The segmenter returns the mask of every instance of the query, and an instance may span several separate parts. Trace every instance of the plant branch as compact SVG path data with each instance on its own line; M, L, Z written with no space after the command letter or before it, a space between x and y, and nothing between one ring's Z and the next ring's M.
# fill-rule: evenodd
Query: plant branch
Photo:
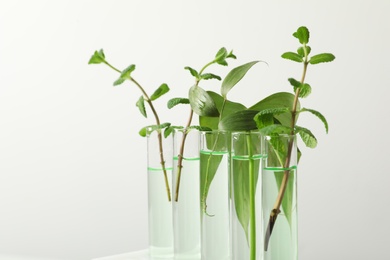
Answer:
M159 149L160 163L163 171L164 177L164 181L165 183L168 200L169 201L171 201L171 193L169 183L168 176L165 164L164 154L163 147L161 130L158 130L158 139ZM148 95L144 89L134 78L130 77L129 80L132 82L139 88L143 95L150 108L151 109L156 121L156 124L159 125L161 124L159 117L153 103ZM121 73L121 71L113 66L109 63L106 61L104 61L105 64L111 68L119 73Z
M285 162L283 166L284 170L284 175L280 187L276 200L270 214L269 220L265 234L264 249L266 252L268 249L269 241L277 218L280 212L280 208L283 200L289 179L290 173L290 164L292 152L293 147L294 139L290 139L288 145L287 156ZM292 117L291 122L291 136L295 135L295 127L297 119L296 117L297 113L297 108L299 97L300 92L300 88L296 88L294 101L291 113ZM301 80L301 84L303 84L305 80L307 70L308 62L306 49L304 44L305 56L304 65Z

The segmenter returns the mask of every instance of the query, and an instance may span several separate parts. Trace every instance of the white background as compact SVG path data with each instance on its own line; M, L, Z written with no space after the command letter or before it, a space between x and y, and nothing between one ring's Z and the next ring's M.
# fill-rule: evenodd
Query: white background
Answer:
M299 183L299 220L300 260L351 259L389 259L389 200L390 194L389 151L390 43L390 0L351 0L311 1L307 0L251 1L120 0L115 1L89 0L56 1L0 0L0 254L31 255L73 260L87 259L145 248L147 244L147 199L145 165L146 159L146 140L138 136L139 127L152 123L140 115L134 104L141 94L131 83L113 88L111 83L118 77L117 73L102 65L86 65L94 50L103 48L109 61L121 70L133 63L138 66L133 75L150 93L164 81L171 87L171 94L157 102L162 114L162 120L184 125L188 111L181 109L167 111L165 104L169 97L185 96L193 81L184 66L199 68L211 59L221 46L234 50L239 59L230 63L231 67L256 59L266 60L269 66L258 64L232 93L229 98L250 105L271 93L291 90L287 78L300 77L301 65L279 58L283 52L297 49L299 43L290 35L302 24L311 30L312 53L331 52L338 58L332 63L309 67L307 80L313 87L312 95L302 102L303 106L320 110L330 122L330 133L326 135L320 122L309 115L300 118L300 124L310 128L320 141L315 150L303 149ZM206 82L203 87L219 91L219 82ZM213 67L210 71L225 75L228 69Z

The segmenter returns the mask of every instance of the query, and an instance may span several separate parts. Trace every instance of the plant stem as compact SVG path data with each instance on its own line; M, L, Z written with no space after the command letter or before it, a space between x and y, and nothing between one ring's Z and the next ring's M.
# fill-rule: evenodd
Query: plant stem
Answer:
M194 111L191 109L188 121L183 131L183 135L181 143L180 150L178 156L177 175L176 180L175 197L175 201L178 202L180 186L181 176L183 165L185 141L188 134L188 130L191 125L192 120ZM199 72L200 76L206 68L216 62L213 60L205 65ZM195 86L198 86L201 79L197 78L195 82Z
M191 124L193 116L193 110L191 109L189 118L186 126L183 131L183 134L181 142L180 149L178 156L177 176L176 179L175 198L176 203L178 201L180 186L182 167L183 169L184 150L186 138L188 134L188 130Z
M161 130L158 130L158 139L159 149L160 163L163 170L164 178L168 200L169 201L171 201L171 193L169 183L168 176L165 164L164 154L163 147ZM139 88L143 95L150 108L151 109L156 121L156 124L159 125L161 124L159 117L155 108L152 101L144 89L134 78L130 77L129 80L132 82ZM111 68L116 71L120 73L122 72L110 64L106 61L104 63Z
M277 197L272 210L270 214L269 220L265 234L264 249L266 252L268 249L269 241L277 218L279 213L281 212L280 209L282 203L289 179L290 173L290 164L293 146L294 138L289 140L286 160L283 166L284 170L284 175L280 187ZM291 113L292 117L291 124L291 136L295 135L295 130L298 100L299 100L300 88L296 88L293 106ZM305 79L307 70L308 62L308 58L307 60L308 55L306 51L306 47L304 44L305 55L303 71L300 83L304 84Z
M250 256L250 260L256 260L256 219L255 198L256 184L254 168L253 154L252 147L251 133L252 132L248 131L247 138L248 155L249 169L249 194L250 216L250 236L249 240Z

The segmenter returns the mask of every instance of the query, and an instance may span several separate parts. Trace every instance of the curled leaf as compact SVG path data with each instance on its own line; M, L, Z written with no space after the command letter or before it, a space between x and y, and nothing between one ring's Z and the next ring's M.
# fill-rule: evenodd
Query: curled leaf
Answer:
M307 129L302 127L296 126L296 131L300 136L303 141L307 147L311 148L315 148L317 145L317 140L310 130Z
M105 61L105 56L103 50L103 49L98 50L100 51L95 51L93 55L91 57L88 63L89 64L97 64L104 63Z
M219 116L219 113L217 109L213 99L210 96L205 90L198 86L194 86L190 88L189 93L189 99L191 107L194 112L200 116L204 116L215 117Z
M325 127L326 133L328 133L328 129L329 129L327 121L325 117L319 112L315 110L306 108L302 108L299 112L309 112L314 115L322 121Z
M199 73L194 69L188 66L187 66L183 69L189 70L192 76L193 76L198 79L199 77Z
M147 118L147 115L144 102L144 98L142 95L137 102L136 105L139 109L139 110L144 117Z

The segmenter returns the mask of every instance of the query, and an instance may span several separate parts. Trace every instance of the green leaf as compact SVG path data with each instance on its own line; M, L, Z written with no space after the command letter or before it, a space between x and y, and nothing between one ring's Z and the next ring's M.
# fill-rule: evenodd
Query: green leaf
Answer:
M200 87L196 86L194 86L190 88L189 93L189 99L191 107L194 112L200 116L215 116L215 117L219 116L219 113L213 100L205 90Z
M298 48L297 52L300 56L301 54L301 57L305 57L304 47L305 49L306 47L306 50L307 54L305 55L309 55L311 51L311 47L307 46L302 47Z
M328 129L329 129L327 121L325 117L319 112L315 110L306 108L302 108L299 112L299 113L304 112L309 112L311 113L320 119L323 123L325 127L326 133L328 133Z
M300 98L304 98L310 95L311 93L311 89L312 89L310 85L306 83L305 83L301 85L300 88L299 96Z
M293 36L297 38L301 44L307 44L309 41L310 34L308 29L306 27L302 26L303 27L299 27L295 33L293 33Z
M122 84L125 80L130 79L131 79L131 72L135 70L135 66L136 65L132 64L122 71L120 77L115 81L113 85L116 86Z
M301 62L299 63L303 62L303 60L302 56L297 53L291 52L286 52L281 55L282 58L291 60L297 62Z
M194 129L200 131L211 131L212 129L208 127L199 126L195 125L191 125L193 126L188 127L188 129Z
M291 111L292 109L295 97L293 94L285 92L281 92L270 95L249 108L249 110L253 110L260 111L267 109L277 108L281 108L283 107L287 108ZM277 115L274 116L282 125L289 126L291 125L292 116L291 113L285 113ZM297 108L299 111L300 106L299 102L298 101Z
M297 91L295 90L301 86L301 82L293 78L289 78L288 80L290 83L294 88L294 92Z
M291 127L285 126L278 124L273 124L275 125L270 125L260 129L260 133L265 136L269 136L283 134L291 134L293 130Z
M231 70L225 78L222 83L221 90L221 95L225 98L230 90L243 78L252 66L259 62L260 61L254 61L247 63L237 67Z
M214 61L221 65L222 65L226 66L227 64L226 60L225 60L228 55L226 48L225 49L224 47L220 49L215 56L215 57Z
M113 84L113 86L116 86L121 84L127 79L123 78L121 78L121 77L117 79Z
M144 102L144 98L142 95L137 102L136 105L139 109L139 110L144 117L147 118L147 115Z
M191 75L198 79L199 77L199 73L194 69L188 66L183 69L185 69L190 71Z
M311 57L309 61L310 64L317 64L322 63L334 61L335 57L333 54L329 53L321 53L323 54L318 54Z
M259 140L254 140L253 135L248 143L248 138L245 136L237 139L234 146L234 154L232 157L232 170L231 175L232 195L234 198L234 208L238 219L246 235L247 241L249 241L248 237L249 233L250 212L252 211L250 204L250 175L254 176L255 187L258 181L260 168L260 160L254 159L250 160L248 154L249 149L252 150L252 154L259 154L261 146Z
M219 129L229 131L246 131L258 129L254 120L254 116L258 113L258 111L252 110L241 110L243 111L238 111L224 117L219 123Z
M169 127L165 128L164 133L164 137L166 138L172 133L175 128L171 126L167 126Z
M170 109L179 104L190 104L190 102L188 98L173 98L169 100L167 104L167 107Z
M288 80L290 83L294 88L294 92L296 92L298 88L299 89L300 89L299 95L297 95L301 98L304 98L308 96L311 92L311 87L310 85L306 83L302 84L302 83L298 81L293 78L289 78Z
M221 77L217 75L210 73L205 73L201 75L200 74L200 78L204 80L215 79L216 79L220 81L221 79Z
M216 93L211 91L207 91L207 92L214 101L218 110L221 115L219 115L223 118L232 113L238 111L247 109L246 108L246 107L240 103L232 102L228 100L227 99L224 103L224 98L220 95ZM219 118L217 117L210 117L200 116L199 118L199 122L201 126L208 127L214 130L218 129ZM223 110L222 112L222 108L223 106Z
M105 56L103 50L104 49L100 49L102 50L96 51L94 53L91 57L88 63L89 64L98 64L107 62L105 60Z
M237 58L233 53L233 49L227 56L226 58L230 58L235 59Z
M146 126L140 129L139 133L142 137L146 137L148 133L150 133L157 130L158 131L165 128L170 127L171 124L169 123L162 123L164 124L156 125L152 125Z
M303 141L307 147L311 148L315 148L317 145L317 140L310 130L307 129L302 127L296 126L296 131L300 136Z
M135 70L136 66L133 64L130 65L125 69L121 72L121 77L124 78L130 78L131 73Z
M150 100L155 100L165 94L170 90L167 84L164 83L151 95Z
M272 124L274 124L274 116L289 112L290 111L289 109L285 107L280 107L282 108L271 108L262 110L255 115L254 120L255 121L258 128L259 129L261 129Z

